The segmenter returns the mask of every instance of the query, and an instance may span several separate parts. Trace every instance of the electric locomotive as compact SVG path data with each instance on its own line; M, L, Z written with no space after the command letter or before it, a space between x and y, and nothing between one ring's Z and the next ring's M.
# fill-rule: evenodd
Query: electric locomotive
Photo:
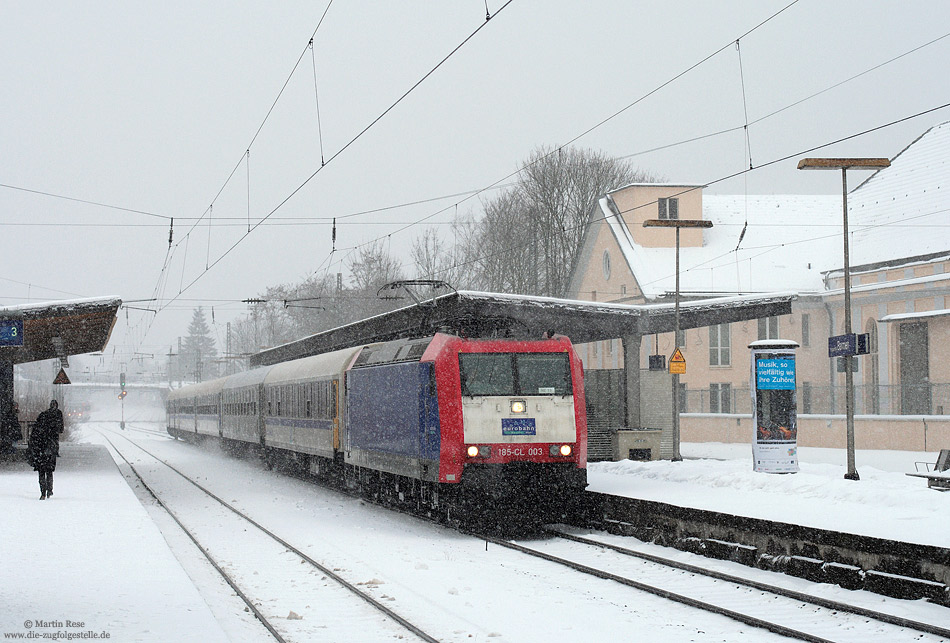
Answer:
M205 434L236 443L255 444L270 461L296 464L316 475L332 477L366 494L448 518L525 510L548 518L557 516L572 496L586 487L586 424L582 364L565 336L539 340L469 339L440 333L432 337L377 343L285 362L172 392L169 398L169 432L182 437ZM217 410L217 431L206 412Z

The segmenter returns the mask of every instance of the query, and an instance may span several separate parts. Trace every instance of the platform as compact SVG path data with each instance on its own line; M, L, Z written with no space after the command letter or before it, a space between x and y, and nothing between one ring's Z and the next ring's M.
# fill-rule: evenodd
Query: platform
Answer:
M203 599L170 550L161 533L118 470L107 449L103 446L63 444L54 477L54 497L40 502L37 475L25 461L0 461L0 599L0 639L18 633L35 638L81 638L120 641L221 641L228 640Z

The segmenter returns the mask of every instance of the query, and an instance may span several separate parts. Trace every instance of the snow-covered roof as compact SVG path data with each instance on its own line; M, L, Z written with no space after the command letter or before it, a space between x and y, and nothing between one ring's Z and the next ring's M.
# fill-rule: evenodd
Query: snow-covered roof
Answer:
M711 294L771 292L778 291L814 292L822 290L822 272L840 264L841 248L840 225L833 225L835 213L840 213L841 197L832 195L703 195L703 218L713 222L713 227L704 231L703 247L680 247L681 292ZM625 223L611 215L607 198L601 200L601 207L627 261L635 275L645 297L652 299L675 290L675 251L673 247L647 248L636 244Z
M851 265L857 265L892 260L950 250L950 237L945 226L950 225L950 121L934 126L892 159L890 167L875 173L849 195L849 225L853 225L855 231L851 243Z
M715 225L703 232L703 247L680 247L680 290L686 294L714 295L782 291L817 293L825 291L823 274L843 269L842 195L702 195L702 217ZM894 158L891 167L877 172L848 195L851 266L876 264L950 251L950 237L942 232L950 221L950 121L933 127ZM621 219L610 195L600 200L600 213L606 220L646 299L653 299L675 290L675 251L671 242L668 247L650 248L635 243L627 222ZM855 171L855 184L861 176Z
M119 297L101 297L94 298L67 300L4 307L0 308L0 318L23 320L23 346L8 346L3 348L3 358L14 363L24 363L103 350L107 344L116 320L116 314L122 302Z
M58 312L67 311L74 311L81 312L86 309L121 305L121 298L116 296L101 297L51 301L7 306L0 306L0 315L40 313L46 314L50 309Z
M936 310L919 312L887 315L880 319L881 322L891 322L904 321L918 319L925 319L929 318L950 316L950 309L942 309Z

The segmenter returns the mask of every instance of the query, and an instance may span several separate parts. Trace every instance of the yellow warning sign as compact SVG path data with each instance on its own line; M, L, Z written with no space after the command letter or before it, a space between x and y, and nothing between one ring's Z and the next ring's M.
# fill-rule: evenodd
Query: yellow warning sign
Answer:
M59 372L55 378L52 384L58 384L62 385L71 383L65 371L61 368Z
M686 361L679 348L676 348L669 359L669 374L686 374Z

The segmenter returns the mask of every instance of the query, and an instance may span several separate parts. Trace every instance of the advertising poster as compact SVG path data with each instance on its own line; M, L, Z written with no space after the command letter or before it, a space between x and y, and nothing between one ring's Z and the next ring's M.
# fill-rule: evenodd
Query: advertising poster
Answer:
M797 432L795 359L793 355L783 355L772 352L754 352L752 372L753 416L755 431L753 446L754 470L758 472L775 473L794 473L799 471L797 451Z

